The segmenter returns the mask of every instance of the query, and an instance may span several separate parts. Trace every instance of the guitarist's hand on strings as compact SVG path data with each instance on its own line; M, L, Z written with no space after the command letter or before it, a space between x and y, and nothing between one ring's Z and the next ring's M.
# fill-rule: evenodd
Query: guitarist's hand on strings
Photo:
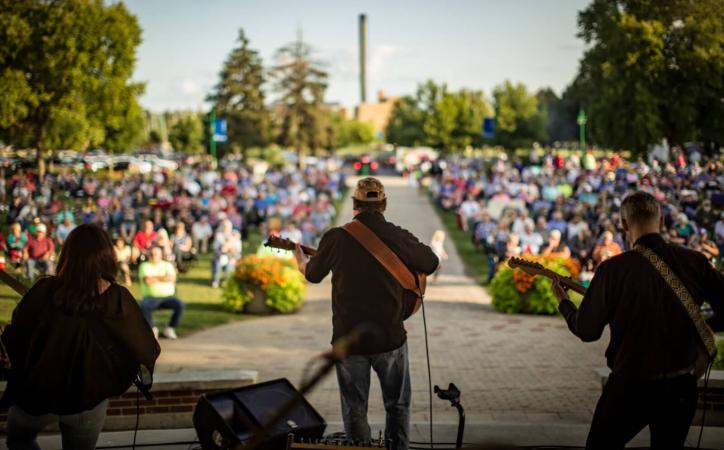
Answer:
M559 278L555 277L552 282L552 287L554 294L557 298L559 302L569 299L567 292L567 288L562 285Z
M306 269L308 258L304 253L300 245L296 243L293 253L296 260L298 269L302 274L306 276Z

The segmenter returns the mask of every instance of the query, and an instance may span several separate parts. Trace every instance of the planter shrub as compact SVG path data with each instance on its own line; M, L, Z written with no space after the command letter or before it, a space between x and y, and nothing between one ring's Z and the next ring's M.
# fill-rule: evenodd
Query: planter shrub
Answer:
M519 269L512 269L505 263L501 263L491 283L490 290L492 297L492 304L496 310L507 313L545 314L550 315L556 314L558 302L553 292L551 279L541 276L531 276ZM523 255L523 258L540 263L545 267L559 274L577 279L580 272L580 266L576 260L569 258ZM580 295L569 291L569 295L573 301L580 301Z
M305 286L304 277L299 273L293 260L270 256L248 255L240 260L232 276L225 281L222 294L224 306L229 311L237 313L243 312L256 294L262 293L265 298L265 304L270 312L288 313L296 311L303 303Z

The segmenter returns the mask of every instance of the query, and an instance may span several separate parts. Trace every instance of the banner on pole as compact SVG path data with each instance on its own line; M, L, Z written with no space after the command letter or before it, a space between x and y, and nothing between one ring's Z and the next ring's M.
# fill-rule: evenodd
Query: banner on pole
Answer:
M228 137L227 134L227 121L224 119L216 119L214 125L213 134L213 138L215 142L222 142L220 143L226 142Z

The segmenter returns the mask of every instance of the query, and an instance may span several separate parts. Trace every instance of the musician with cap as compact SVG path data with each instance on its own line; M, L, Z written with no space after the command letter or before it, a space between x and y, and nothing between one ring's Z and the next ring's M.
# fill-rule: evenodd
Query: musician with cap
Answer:
M422 243L410 232L386 220L384 214L388 203L384 187L379 180L369 177L360 180L353 195L354 220L345 226L332 228L323 235L316 255L308 260L298 245L295 251L299 269L309 282L318 283L331 271L332 277L333 344L347 341L346 354L335 364L340 391L343 420L348 441L365 445L370 442L371 433L367 418L367 410L371 368L375 371L380 382L386 413L385 437L390 441L393 449L407 449L409 445L409 412L411 397L408 350L403 322L415 311L415 301L410 301L398 278L372 254L372 245L366 245L348 228L352 224L374 234L400 261L402 275L421 273L432 274L438 266L438 259L430 247ZM373 333L364 333L362 337L353 338L361 330L373 330Z
M596 407L586 445L587 449L620 450L645 427L649 425L652 449L674 449L683 447L697 404L697 379L703 374L716 352L713 334L700 314L700 307L705 300L719 316L724 313L724 276L716 271L701 253L665 241L660 233L663 222L659 203L651 194L641 191L628 195L621 204L621 221L631 250L609 258L599 265L579 308L569 300L559 279L554 279L553 288L560 302L559 309L572 332L584 342L599 340L606 325L610 328L610 340L606 356L611 373Z

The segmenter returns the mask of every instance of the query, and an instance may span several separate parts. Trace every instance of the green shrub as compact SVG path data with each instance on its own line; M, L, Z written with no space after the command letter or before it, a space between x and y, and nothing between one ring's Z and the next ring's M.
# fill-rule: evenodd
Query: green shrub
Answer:
M712 368L714 370L724 370L724 340L719 340L717 343L717 354L714 360Z
M490 286L490 291L492 295L492 304L496 310L507 313L521 313L554 315L557 311L558 301L552 290L552 281L546 277L540 276L532 277L517 269L513 270L505 264L500 264ZM575 260L558 257L538 257L528 255L524 258L541 263L545 267L561 275L577 277L579 268ZM580 295L569 292L571 299L575 301L580 301Z
M281 258L275 256L251 254L245 257L238 263L234 274L224 282L222 296L225 309L238 313L243 312L245 307L254 297L255 292L263 291L265 298L265 304L272 310L283 313L288 313L297 310L303 302L305 285L303 276L298 271L293 260Z

